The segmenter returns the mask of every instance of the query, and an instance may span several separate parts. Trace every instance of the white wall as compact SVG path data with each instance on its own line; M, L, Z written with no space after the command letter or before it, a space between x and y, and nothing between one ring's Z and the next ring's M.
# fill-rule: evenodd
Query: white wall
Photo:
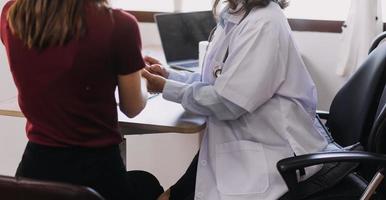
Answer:
M300 32L294 32L294 36L296 41L303 56L303 59L315 83L318 90L318 109L324 110L328 110L332 100L335 95L344 83L346 79L335 74L337 67L337 62L339 58L339 46L340 42L341 34L333 33Z
M163 185L167 187L175 181L184 171L191 159L197 149L198 143L197 136L169 134L168 135L140 136L133 136L129 142L130 146L129 158L131 158L132 165L129 167L134 169L141 168L145 169L153 173L159 177ZM319 108L323 109L327 109L333 97L344 81L343 79L335 75L336 62L338 58L337 54L340 34L296 32L295 37L311 74L317 85L319 93ZM0 117L0 174L5 175L13 175L15 171L22 154L26 141L24 130L25 120L16 118L4 117ZM12 96L16 90L13 84L10 74L5 53L2 45L0 45L0 100ZM158 45L160 45L160 41L155 24L141 24L140 26L144 47ZM5 1L6 0L0 0L0 8Z

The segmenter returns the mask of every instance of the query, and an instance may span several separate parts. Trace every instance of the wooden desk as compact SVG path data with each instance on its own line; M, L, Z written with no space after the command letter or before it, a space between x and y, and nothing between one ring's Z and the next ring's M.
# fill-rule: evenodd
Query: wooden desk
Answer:
M146 108L137 116L131 119L127 117L118 109L118 114L119 124L121 128L121 131L124 135L162 133L196 133L205 128L205 118L191 114L185 111L181 105L164 100L161 95L155 97L148 100ZM18 105L16 96L4 100L0 100L0 116L20 117L24 117Z
M17 97L15 96L11 97L6 99L0 100L0 116L18 117L23 118L24 118L24 116L21 112L19 106L17 102Z
M205 126L205 118L200 116L194 115L185 111L182 106L176 103L167 101L163 99L161 95L159 95L156 97L148 100L147 106L145 108L139 115L132 119L128 118L121 112L119 112L118 117L123 134L128 135L133 134L166 133L170 132L181 133L196 133L202 130Z

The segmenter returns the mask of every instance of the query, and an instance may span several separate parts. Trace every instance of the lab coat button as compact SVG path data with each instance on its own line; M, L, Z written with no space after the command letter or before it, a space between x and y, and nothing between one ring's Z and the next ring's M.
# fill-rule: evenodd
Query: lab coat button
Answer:
M200 162L202 166L206 166L207 165L207 161L205 160L201 160Z

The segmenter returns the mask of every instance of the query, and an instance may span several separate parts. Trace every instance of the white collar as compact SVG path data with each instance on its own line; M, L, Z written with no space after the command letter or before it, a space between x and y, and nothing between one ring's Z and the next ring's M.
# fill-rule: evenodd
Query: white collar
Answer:
M230 9L229 6L226 6L223 10L220 15L220 23L221 25L225 25L227 23L231 23L236 24L240 23L240 22L244 16L245 15L245 11L242 11L235 13L232 12L239 10L244 5L240 3L239 2L236 8L237 9Z

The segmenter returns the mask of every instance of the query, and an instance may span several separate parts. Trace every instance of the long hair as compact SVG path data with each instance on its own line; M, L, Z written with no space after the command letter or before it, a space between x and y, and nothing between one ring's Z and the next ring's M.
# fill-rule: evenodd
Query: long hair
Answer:
M91 2L101 6L107 7L108 0L16 0L8 12L8 20L10 28L13 34L19 38L30 48L44 49L48 47L60 46L64 45L69 41L74 38L78 39L86 33L86 25L84 19L84 4L87 2Z
M236 13L241 11L245 11L249 12L251 10L256 7L265 7L269 5L269 3L274 2L278 4L283 9L287 7L289 3L289 1L287 0L228 0L226 1L231 9L236 9L238 2L242 3L243 5L239 10L235 11ZM215 2L213 6L213 11L216 12L216 9L218 5L221 0L215 0Z

